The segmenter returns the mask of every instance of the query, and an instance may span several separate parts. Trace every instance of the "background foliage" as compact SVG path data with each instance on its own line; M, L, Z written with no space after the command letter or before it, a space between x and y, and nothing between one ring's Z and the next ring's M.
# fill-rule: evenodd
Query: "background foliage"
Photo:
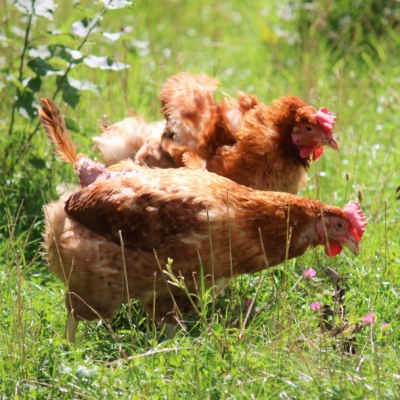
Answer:
M191 0L101 1L5 0L0 6L0 128L0 147L6 151L0 161L0 293L0 394L6 398L44 397L69 398L173 398L196 395L200 398L396 398L399 387L399 269L400 257L398 207L395 191L399 184L400 66L399 1L292 1L256 0L252 2ZM133 303L133 329L129 323L127 307L122 309L112 324L81 324L77 349L63 346L64 309L62 284L48 274L45 260L39 254L43 224L42 205L55 197L58 182L76 182L71 169L55 158L36 117L40 97L53 97L60 106L79 149L93 156L91 137L98 135L100 118L116 122L133 110L150 121L160 118L159 92L166 77L183 70L216 75L221 81L221 91L233 96L237 90L254 93L265 103L291 92L316 107L325 106L339 117L334 128L342 148L339 156L327 150L321 160L312 166L309 184L302 194L341 206L351 199L359 199L370 221L359 258L344 256L329 261L319 249L258 276L239 278L225 297L214 299L211 293L203 293L202 311L208 318L206 323L195 315L187 328L169 340L145 319L139 304ZM313 300L331 304L332 286L319 267L323 262L348 277L346 305L352 324L372 310L379 321L357 335L358 352L352 357L332 348L332 339L319 333L317 317L308 307ZM318 278L306 282L301 276L301 269L316 268ZM390 328L381 330L382 322L390 323ZM338 338L339 345L346 340L346 333ZM247 309L254 300L253 312Z

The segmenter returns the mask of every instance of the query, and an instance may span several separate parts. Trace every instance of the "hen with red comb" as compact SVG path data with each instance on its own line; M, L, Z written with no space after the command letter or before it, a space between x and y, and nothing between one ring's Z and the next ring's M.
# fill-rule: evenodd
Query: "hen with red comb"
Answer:
M339 152L339 145L333 136L332 129L336 117L323 108L318 111L297 97L289 95L273 101L271 105L260 104L253 96L240 95L237 102L232 99L226 99L216 102L214 96L218 81L203 74L197 75L183 72L173 76L167 80L162 91L163 113L167 121L161 143L163 148L172 158L177 166L184 166L194 169L204 169L226 177L238 183L255 189L285 192L296 194L307 182L307 171L313 161L320 157L325 144Z
M173 258L172 273L184 278L187 289L194 293L200 284L200 258L205 277L204 284L208 287L214 284L223 287L236 275L254 273L301 255L320 244L330 256L338 255L346 245L355 255L359 253L359 241L352 231L360 232L365 224L361 210L351 202L346 212L335 206L329 206L319 201L280 192L257 191L212 173L182 169L141 169L123 172L108 179L98 179L89 186L74 193L65 201L53 202L46 206L46 224L45 247L52 271L67 284L66 304L70 314L68 332L72 341L78 321L84 319L111 318L120 304L133 298L140 300L149 315L154 316L156 320L174 322L176 307L183 313L190 312L191 304L187 296L175 285L166 285L165 278L159 271L159 265L164 266Z

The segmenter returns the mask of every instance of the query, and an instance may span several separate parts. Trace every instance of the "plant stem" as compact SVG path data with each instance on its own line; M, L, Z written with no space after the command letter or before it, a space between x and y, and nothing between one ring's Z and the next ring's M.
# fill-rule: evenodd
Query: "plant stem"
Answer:
M28 24L25 33L23 50L20 59L20 61L18 79L19 82L22 82L24 61L26 53L28 47L29 35L31 27L31 24L33 16L33 12L35 1L36 0L32 0L32 15L31 13L28 20ZM10 136L13 130L13 127L15 119L15 113L17 105L17 101L14 101L12 108L11 114L11 118L8 132L8 136ZM17 87L16 92L16 97L19 101L21 94L19 87Z

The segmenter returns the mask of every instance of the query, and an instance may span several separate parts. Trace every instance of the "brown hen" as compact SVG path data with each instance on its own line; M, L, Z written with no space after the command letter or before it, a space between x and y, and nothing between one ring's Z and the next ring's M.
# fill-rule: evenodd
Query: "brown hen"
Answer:
M74 193L68 198L50 203L45 208L46 221L45 246L51 270L67 285L66 304L68 311L67 330L69 339L75 342L75 331L79 320L111 319L121 303L133 298L140 300L148 314L158 322L175 322L177 310L184 314L191 311L190 301L180 289L173 285L167 285L159 267L164 268L170 257L173 261L172 270L176 276L182 275L189 290L194 292L200 276L199 256L204 269L206 286L210 287L213 281L218 287L223 287L236 275L254 273L301 255L310 248L322 245L329 256L337 255L345 245L357 256L365 223L357 202L350 202L344 210L321 202L285 193L257 191L215 174L198 170L176 169L133 169L105 174L89 186Z
M281 97L269 106L259 103L255 97L240 94L237 102L222 100L216 103L213 96L218 81L203 74L197 75L183 72L175 75L167 80L162 91L163 113L167 121L162 140L162 146L173 158L177 165L204 169L229 178L236 182L256 189L288 192L295 194L305 185L307 178L307 171L313 161L323 153L323 146L327 145L338 151L339 147L331 131L336 118L323 108L318 111L294 96Z

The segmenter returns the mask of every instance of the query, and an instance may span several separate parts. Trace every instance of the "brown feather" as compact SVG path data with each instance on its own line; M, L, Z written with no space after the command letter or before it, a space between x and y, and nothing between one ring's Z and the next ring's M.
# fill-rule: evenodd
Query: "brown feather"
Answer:
M105 180L75 193L66 201L65 208L67 213L93 231L100 233L116 243L120 242L119 231L121 231L125 245L129 248L150 251L154 248L163 252L163 246L171 242L176 246L173 253L178 253L179 243L178 237L182 236L190 241L190 235L203 235L208 240L207 208L210 216L210 225L213 235L223 233L228 237L226 217L226 212L229 207L231 235L232 240L240 247L239 242L243 241L251 253L257 252L250 250L252 246L261 254L258 229L268 228L264 235L268 261L271 266L283 261L286 253L286 231L289 208L293 206L296 223L293 227L293 235L298 239L296 235L317 220L324 206L321 202L287 194L255 191L214 174L185 170L138 170L131 176L124 176L119 179ZM308 246L318 244L315 238L303 248L299 239L289 252L289 259L303 253ZM221 269L228 265L229 254L226 254L226 262L221 263ZM256 272L261 267L251 264L253 269L247 272ZM188 246L184 242L182 252ZM344 213L337 208L339 215ZM271 226L276 227L271 233Z
M187 165L182 158L183 154L192 150L197 152L200 158L206 159L212 156L218 147L225 145L231 145L236 142L234 132L240 124L242 114L246 112L257 103L256 98L239 93L239 104L234 100L229 98L216 102L213 96L219 81L204 74L194 74L182 72L168 78L163 87L161 100L163 105L162 112L167 122L162 138L162 145L166 151L172 155L178 166Z
M170 168L183 167L204 169L226 177L238 183L260 190L281 191L296 194L307 182L307 171L311 164L315 153L306 151L301 155L302 148L319 144L321 128L315 116L316 110L294 96L281 97L268 106L260 103L256 97L238 91L236 100L225 95L222 100L216 101L214 97L219 81L204 74L194 74L182 72L169 77L163 87L161 95L162 112L167 120L161 135L162 124L153 125L147 124L139 117L128 118L105 128L100 136L94 139L106 165L112 165L130 157L136 164L153 168ZM306 124L316 132L312 136L301 131ZM296 134L296 145L293 138L295 128ZM320 147L321 155L324 142ZM307 142L309 136L311 143Z
M49 139L56 145L55 151L60 157L63 162L68 162L75 167L78 159L75 146L72 141L72 139L66 126L65 121L57 105L49 98L41 98L41 107L39 110L39 116Z

